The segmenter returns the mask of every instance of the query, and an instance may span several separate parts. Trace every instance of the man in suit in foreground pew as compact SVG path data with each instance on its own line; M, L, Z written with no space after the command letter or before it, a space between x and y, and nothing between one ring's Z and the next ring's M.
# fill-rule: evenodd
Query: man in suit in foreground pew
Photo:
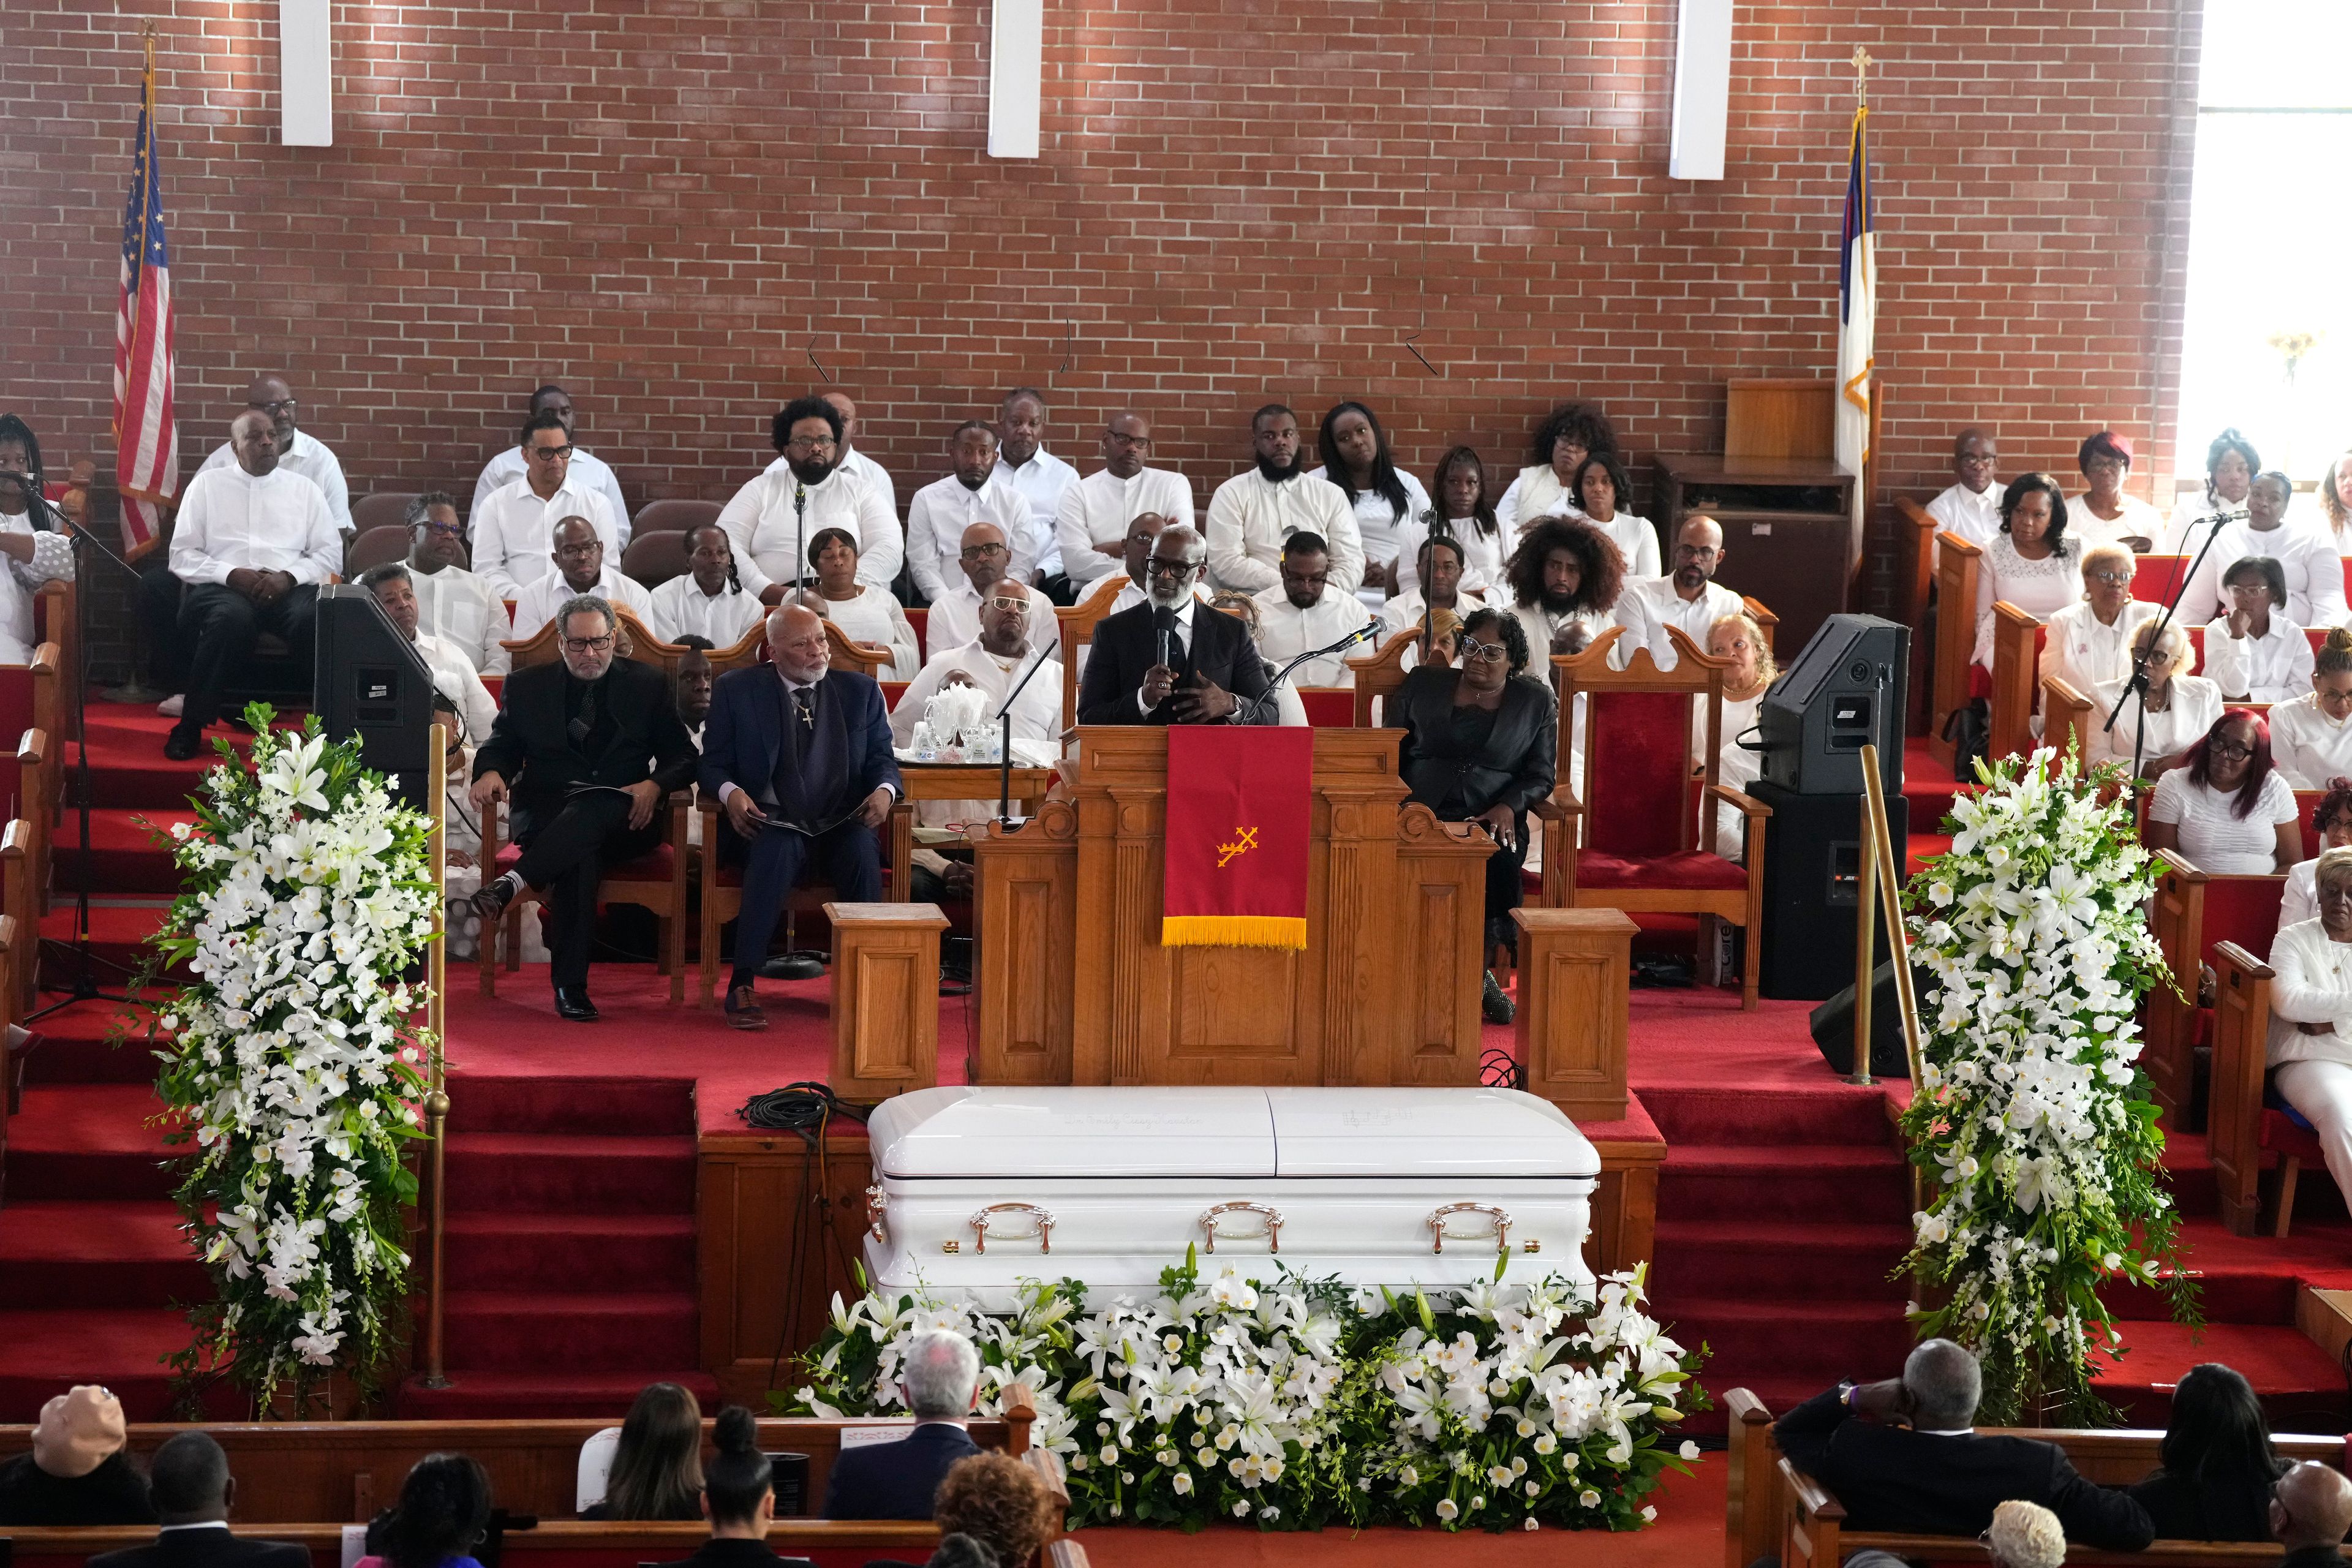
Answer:
M215 1438L199 1430L178 1433L156 1449L150 1465L150 1494L161 1529L154 1543L92 1556L89 1568L310 1568L309 1549L298 1544L235 1537L226 1523L236 1490L226 1455Z
M821 1517L831 1520L930 1520L940 1485L952 1465L981 1451L964 1428L977 1398L979 1355L969 1341L954 1333L936 1331L919 1335L909 1343L903 1373L903 1392L919 1425L906 1439L841 1450L831 1469Z
M2274 1486L2270 1505L2271 1530L2286 1550L2280 1568L2345 1568L2347 1561L2340 1549L2348 1531L2352 1531L2352 1479L2326 1465L2306 1460L2292 1468Z
M1973 1538L1990 1527L1997 1504L2012 1500L2038 1503L2057 1515L2068 1542L2111 1551L2142 1551L2154 1537L2153 1524L2139 1504L2126 1494L2104 1489L2081 1477L2057 1446L2022 1438L1977 1436L1972 1428L1982 1384L1975 1356L1954 1342L1937 1338L1912 1350L1901 1378L1864 1385L1843 1384L1799 1405L1775 1425L1775 1436L1789 1461L1822 1483L1846 1509L1846 1528L1858 1531L1908 1531Z

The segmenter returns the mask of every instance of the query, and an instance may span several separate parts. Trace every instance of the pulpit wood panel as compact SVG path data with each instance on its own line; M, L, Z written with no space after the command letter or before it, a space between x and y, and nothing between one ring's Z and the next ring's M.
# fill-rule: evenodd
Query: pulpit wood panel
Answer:
M1485 967L1485 847L1471 825L1443 822L1418 804L1406 805L1401 821L1396 878L1397 900L1411 936L1399 960L1395 1012L1402 1027L1388 1080L1395 1085L1475 1086L1484 1047L1478 997L1455 981L1463 973L1483 974Z
M1055 800L1014 830L990 824L985 854L975 855L978 1031L967 1071L970 1081L994 1085L1070 1084L1076 906L1077 815L1070 804Z

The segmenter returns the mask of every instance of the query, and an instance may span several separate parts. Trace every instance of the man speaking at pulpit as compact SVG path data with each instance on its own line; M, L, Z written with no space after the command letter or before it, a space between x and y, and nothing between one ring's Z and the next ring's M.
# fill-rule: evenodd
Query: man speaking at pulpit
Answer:
M1104 619L1097 628L1081 682L1077 715L1080 724L1278 723L1276 703L1259 700L1269 689L1266 669L1243 622L1201 603L1192 593L1206 566L1206 540L1192 528L1175 526L1161 531L1145 564L1144 602Z

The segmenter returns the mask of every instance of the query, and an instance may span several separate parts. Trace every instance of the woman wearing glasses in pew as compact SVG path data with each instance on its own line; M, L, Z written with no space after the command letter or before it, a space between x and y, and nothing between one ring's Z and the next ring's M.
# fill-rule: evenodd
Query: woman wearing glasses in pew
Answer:
M2230 607L2207 626L2204 642L2207 675L2221 688L2226 700L2275 703L2294 699L2305 693L2315 674L2315 658L2304 627L2287 616L2288 593L2281 563L2273 558L2252 556L2235 560L2222 578Z
M2048 616L2046 634L2037 669L2037 702L2040 683L2055 676L2079 693L2089 694L2099 682L2126 679L2132 668L2132 635L2161 614L2161 606L2132 598L2135 558L2122 544L2110 542L2089 546L2083 555L2084 597Z
M2137 754L2142 776L2153 776L2179 765L2189 748L2220 719L2224 706L2219 687L2210 679L2186 673L2192 652L2186 630L2176 622L2165 625L2160 635L2152 620L2132 634L2130 660L2146 656L2147 697L2125 699L2131 665L2128 659L2121 675L2099 681L2084 692L2093 707L2084 764L2115 761L2128 766ZM2106 726L2109 713L2117 714L2112 727Z
M2323 856L2328 849L2352 846L2352 788L2340 779L2312 808L2311 826ZM2297 863L2288 870L2279 921L2279 929L2317 918L2315 875L2318 861L2316 857Z
M2277 1093L2307 1122L2320 1142L2330 1174L2342 1193L2352 1194L2352 847L2326 850L2315 867L2317 918L2282 928L2267 957L2273 974L2266 1058Z
M2269 714L2275 762L2292 787L2300 790L2331 789L2352 774L2352 628L2339 627L2330 631L2315 656L2310 690L2274 705Z
M901 606L888 589L861 583L856 576L861 557L857 543L845 530L827 527L812 535L808 543L809 562L818 579L814 589L803 589L802 602L823 617L835 622L851 641L889 647L892 657L887 679L913 680L920 666L916 635Z
M2127 1490L2150 1516L2158 1540L2256 1542L2270 1540L2269 1508L2272 1488L2289 1468L2271 1443L2262 1405L2246 1378L2232 1369L2216 1363L2194 1366L2180 1381L2173 1395L2169 1426L2159 1449L2160 1468Z
M2260 875L2284 873L2301 855L2300 818L2292 790L2273 764L2266 726L2259 716L2244 709L2229 709L2185 755L2181 766L2166 772L2158 779L2141 840L2147 850L2171 850L2208 875Z

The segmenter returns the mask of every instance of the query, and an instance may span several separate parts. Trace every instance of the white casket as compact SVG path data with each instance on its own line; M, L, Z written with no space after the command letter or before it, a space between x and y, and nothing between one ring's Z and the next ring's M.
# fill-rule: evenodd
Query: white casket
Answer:
M1156 1290L1160 1272L1198 1246L1204 1278L1230 1258L1263 1264L1270 1253L1299 1276L1365 1286L1460 1285L1492 1277L1499 1248L1514 1253L1513 1274L1557 1271L1591 1279L1583 1254L1598 1152L1557 1107L1527 1093L1496 1089L1068 1088L941 1088L889 1099L869 1119L874 1163L865 1250L869 1279L883 1292L918 1291L1005 1310L1019 1279L1077 1278L1100 1295Z

